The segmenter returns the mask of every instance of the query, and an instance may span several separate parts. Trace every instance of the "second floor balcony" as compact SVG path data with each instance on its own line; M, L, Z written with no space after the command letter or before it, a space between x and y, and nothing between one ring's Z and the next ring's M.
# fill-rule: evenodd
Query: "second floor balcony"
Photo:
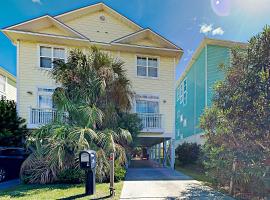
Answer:
M162 114L152 113L137 113L142 122L143 129L142 132L150 132L161 133L165 130L163 130L164 126L163 124L164 122L164 118Z
M30 108L29 112L30 114L29 119L28 128L37 128L43 125L49 124L50 123L54 121L59 121L57 120L63 121L67 120L68 114L64 112L59 112L55 109L47 108Z
M30 108L29 113L30 114L29 119L28 128L37 128L43 125L45 125L51 123L51 122L60 120L61 121L65 121L69 118L67 113L59 112L55 109L45 108ZM164 118L162 114L154 113L137 113L139 117L141 120L143 128L141 131L144 132L162 133L164 130Z

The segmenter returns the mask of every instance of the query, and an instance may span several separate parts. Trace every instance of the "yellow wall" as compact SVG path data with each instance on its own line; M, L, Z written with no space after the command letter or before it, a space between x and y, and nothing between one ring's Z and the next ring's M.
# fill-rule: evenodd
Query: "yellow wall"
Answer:
M174 97L174 58L170 57L159 57L159 77L155 79L153 78L143 78L137 77L136 66L136 53L120 52L111 52L111 55L115 57L120 57L125 63L125 67L127 71L127 76L131 81L134 91L139 94L149 94L158 95L160 99L160 113L164 114L165 124L165 132L169 133L173 133ZM19 73L19 85L18 89L19 95L19 114L20 116L29 120L29 107L37 107L37 87L52 87L56 86L55 82L50 78L47 70L40 69L38 65L38 44L29 42L20 42ZM163 102L165 99L166 103Z
M38 58L39 60L38 51L38 44L29 42L20 42L19 55L19 70L17 75L18 79L17 78L18 84L18 105L19 115L24 118L29 119L29 107L37 107L37 88L41 86L55 86L55 82L49 78L48 71L40 69L38 65ZM29 94L29 92L33 94Z
M64 23L66 24L75 30L81 33L87 37L92 41L106 42L110 42L114 40L132 33L136 31L122 22L120 21L103 11L99 11L101 12L97 12L83 16L79 18L66 22ZM101 21L100 18L101 15L105 16L106 21Z
M161 47L161 48L165 46L160 45L157 43L149 39L145 38L140 40L139 40L135 42L131 42L131 44L140 45L145 46L160 47Z
M70 34L66 33L63 31L54 26L52 26L50 27L36 31L36 32L41 33L51 34L56 35L66 36L70 36Z

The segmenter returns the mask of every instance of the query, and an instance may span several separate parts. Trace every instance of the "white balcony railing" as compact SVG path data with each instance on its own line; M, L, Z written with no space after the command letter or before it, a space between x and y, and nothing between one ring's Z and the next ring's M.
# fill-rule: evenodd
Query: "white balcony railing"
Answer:
M143 129L143 131L148 131L159 130L163 129L163 118L162 114L146 113L137 113L139 117L142 121Z
M67 120L67 113L62 112L58 112L56 109L40 108L30 108L30 119L29 123L31 127L36 127L40 125L44 125L52 122L58 120L64 121Z

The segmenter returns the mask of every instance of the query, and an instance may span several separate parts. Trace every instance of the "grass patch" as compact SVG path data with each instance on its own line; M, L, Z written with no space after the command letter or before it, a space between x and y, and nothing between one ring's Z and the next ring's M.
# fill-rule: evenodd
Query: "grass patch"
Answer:
M176 161L175 169L195 179L196 180L201 181L208 185L212 185L212 179L207 176L206 175L204 169L203 170L200 166L193 164L188 165L184 166L180 166L179 164L180 163Z
M37 199L41 200L60 199L64 200L71 199L78 199L82 200L87 199L116 199L114 200L120 199L121 192L123 184L123 182L115 183L115 189L116 194L114 198L109 196L109 183L96 184L96 194L92 196L84 196L85 190L84 184L62 184L40 185L34 185L36 184L29 185L23 184L0 192L0 199L3 200L15 199L16 200L37 200Z

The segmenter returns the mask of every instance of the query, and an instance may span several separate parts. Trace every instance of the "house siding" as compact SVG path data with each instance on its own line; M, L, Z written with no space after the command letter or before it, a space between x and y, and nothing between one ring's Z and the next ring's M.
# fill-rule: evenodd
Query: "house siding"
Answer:
M174 57L159 57L159 77L155 79L151 78L143 78L137 77L136 54L137 53L114 51L110 51L110 55L116 58L118 57L125 62L124 68L126 69L126 73L131 82L133 90L139 94L154 94L159 96L160 100L160 113L164 115L165 122L164 127L165 132L164 136L173 134L173 128L174 124L173 122L174 104L173 100L174 90ZM19 57L20 62L19 66L20 68L18 76L20 76L20 82L18 90L19 94L19 115L29 121L29 111L30 107L37 107L37 87L56 87L55 81L50 78L49 71L39 68L38 63L39 56L38 51L39 44L32 42L21 42L20 44ZM67 49L70 50L77 47L66 46ZM41 44L50 46L54 44ZM86 49L86 47L80 49Z
M136 31L135 29L128 26L119 20L107 13L103 11L98 11L100 12L97 12L82 16L82 17L65 22L68 26L81 33L87 37L92 41L95 41L108 43L114 40L135 32ZM100 16L104 16L105 17L105 21L100 21Z
M192 142L203 143L201 136L203 132L200 128L200 118L204 112L207 107L211 106L214 93L214 86L218 80L224 80L225 72L220 69L220 64L225 64L225 66L229 66L230 60L230 48L214 45L205 45L196 59L186 74L180 79L182 80L187 79L187 103L185 106L176 100L176 118L175 122L176 128L176 137L177 143L181 143L185 141ZM187 119L187 126L183 128L183 123L180 122L180 116L183 115L184 119ZM181 81L177 86L178 90L175 92L178 93Z

